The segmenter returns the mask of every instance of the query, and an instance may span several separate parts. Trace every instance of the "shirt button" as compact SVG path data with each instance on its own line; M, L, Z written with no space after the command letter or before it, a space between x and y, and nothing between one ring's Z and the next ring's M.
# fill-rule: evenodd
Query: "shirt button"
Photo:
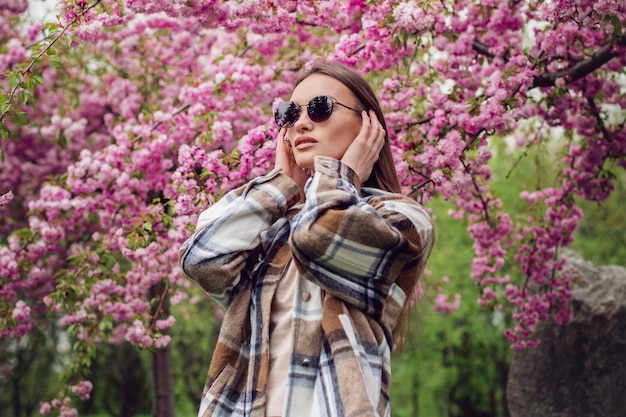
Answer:
M306 358L305 357L302 361L302 365L305 366L311 365L310 364L310 359Z
M304 301L306 302L310 300L311 298L311 293L307 291L304 291L301 296L303 300Z

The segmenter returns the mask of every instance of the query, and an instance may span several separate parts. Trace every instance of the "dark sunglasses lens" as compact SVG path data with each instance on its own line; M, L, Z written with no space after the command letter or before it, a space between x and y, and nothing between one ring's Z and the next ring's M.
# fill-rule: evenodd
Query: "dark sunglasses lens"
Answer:
M280 127L291 127L300 116L300 107L291 101L287 102L281 102L276 109L274 114L276 123Z
M320 96L312 98L307 106L307 110L309 118L314 122L322 122L327 120L331 116L333 109L334 104L331 98L327 96Z

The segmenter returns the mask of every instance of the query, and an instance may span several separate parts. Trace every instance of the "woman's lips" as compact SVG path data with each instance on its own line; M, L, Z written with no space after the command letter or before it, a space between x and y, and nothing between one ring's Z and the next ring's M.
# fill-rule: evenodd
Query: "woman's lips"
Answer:
M300 137L295 140L294 145L295 149L301 150L306 149L313 146L317 144L317 140L314 139L309 137Z

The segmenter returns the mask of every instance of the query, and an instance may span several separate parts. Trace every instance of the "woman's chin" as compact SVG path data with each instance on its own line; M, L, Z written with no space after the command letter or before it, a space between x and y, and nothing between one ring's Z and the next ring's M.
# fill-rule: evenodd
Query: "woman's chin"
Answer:
M299 158L301 159L296 159L296 164L297 164L299 168L306 169L313 169L314 167L314 163L313 158Z

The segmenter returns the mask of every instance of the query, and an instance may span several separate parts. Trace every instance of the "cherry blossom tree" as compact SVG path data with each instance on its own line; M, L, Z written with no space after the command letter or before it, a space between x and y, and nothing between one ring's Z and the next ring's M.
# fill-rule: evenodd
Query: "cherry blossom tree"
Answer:
M356 69L372 83L380 97L404 191L426 205L436 195L455 205L449 214L468 221L475 255L470 274L481 292L478 302L488 310L514 306L514 325L504 331L514 350L537 345L532 332L537 322L552 317L560 324L569 321L571 289L583 278L560 272L559 250L571 243L582 214L573 197L602 202L613 191L615 172L626 167L626 92L625 88L626 44L626 6L620 0L494 0L396 1L332 0L327 1L257 0L60 0L58 21L43 24L22 19L29 2L22 0L0 0L0 124L2 159L0 166L0 337L6 340L27 337L31 329L56 316L76 338L75 360L65 373L66 387L57 400L43 403L41 412L75 416L71 398L87 399L92 388L84 373L96 344L127 342L164 352L171 339L167 331L175 322L168 306L189 301L188 283L177 264L177 249L192 231L198 214L229 190L271 169L277 128L272 119L273 104L287 96L300 71L321 60L336 60ZM513 216L490 187L492 143L505 140L522 150L558 141L559 176L519 195L529 211L522 219ZM460 299L444 292L433 297L436 311L453 311ZM514 265L515 274L504 273L504 265Z

